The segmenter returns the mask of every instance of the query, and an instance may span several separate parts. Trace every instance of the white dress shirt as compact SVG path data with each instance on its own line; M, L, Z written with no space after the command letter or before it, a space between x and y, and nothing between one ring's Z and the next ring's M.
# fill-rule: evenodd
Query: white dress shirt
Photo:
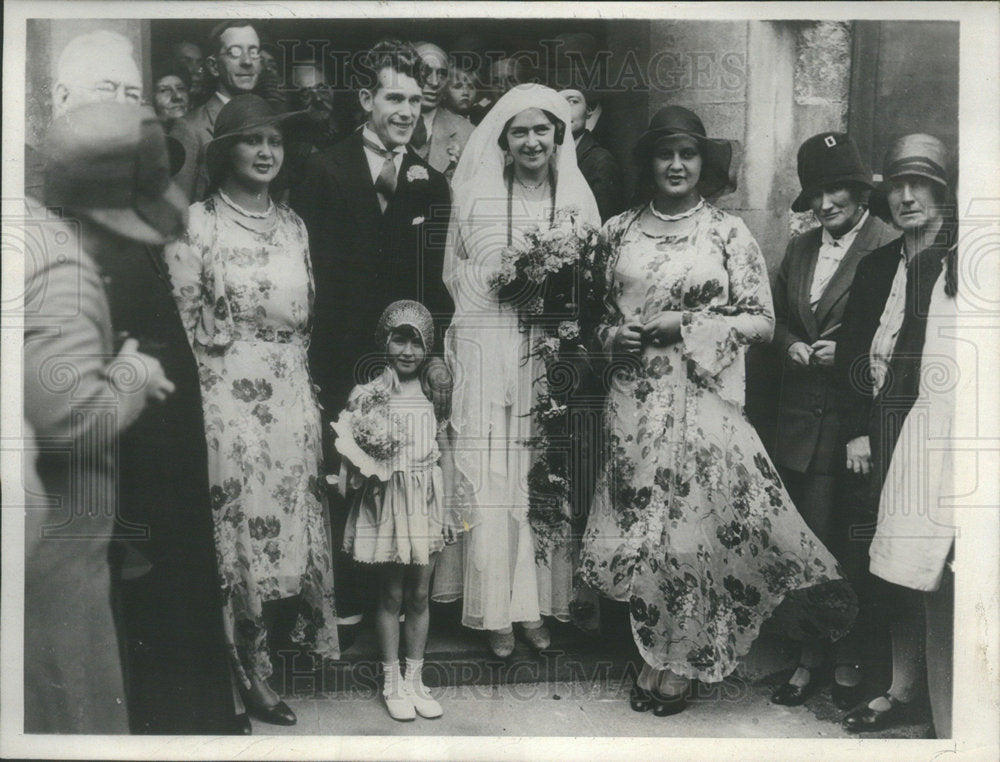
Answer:
M873 382L873 396L877 395L885 383L889 365L904 318L907 274L907 260L900 241L900 259L880 321L872 341L869 358Z
M858 233L869 217L869 213L866 209L858 223L849 231L838 238L833 237L826 228L822 229L821 244L819 249L810 290L810 308L815 311L817 305L837 269L856 238Z
M433 133L433 125L438 108L436 108L430 111L421 113L421 118L424 122L427 135L427 145L429 145L431 141Z

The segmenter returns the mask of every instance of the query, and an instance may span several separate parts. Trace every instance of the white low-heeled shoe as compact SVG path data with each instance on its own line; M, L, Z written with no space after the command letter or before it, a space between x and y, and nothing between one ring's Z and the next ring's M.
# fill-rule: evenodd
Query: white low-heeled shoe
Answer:
M401 687L400 691L396 693L388 693L383 691L382 695L388 712L392 719L403 722L416 720L416 710L413 702L407 694L405 690Z
M408 682L404 682L402 690L407 699L410 701L416 713L422 717L428 719L435 719L440 718L443 714L443 710L439 702L432 697L428 689L422 683L416 684Z

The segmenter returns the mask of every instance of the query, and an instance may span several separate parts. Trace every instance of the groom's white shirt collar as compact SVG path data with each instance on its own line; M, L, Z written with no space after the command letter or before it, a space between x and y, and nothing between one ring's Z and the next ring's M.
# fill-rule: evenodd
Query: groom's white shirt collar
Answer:
M365 146L364 153L368 163L373 184L380 173L384 164L385 160L382 156ZM366 123L362 129L362 134L365 139L386 150L383 142ZM406 151L406 146L398 146L393 149L397 176L402 163L402 159Z

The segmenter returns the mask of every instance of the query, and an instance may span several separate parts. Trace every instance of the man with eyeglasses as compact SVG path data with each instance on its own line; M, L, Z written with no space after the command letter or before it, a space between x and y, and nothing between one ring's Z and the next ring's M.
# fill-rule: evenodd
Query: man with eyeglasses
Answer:
M208 71L216 80L216 90L207 101L187 114L173 134L184 144L186 155L185 165L174 179L191 201L203 200L208 188L208 178L204 158L205 146L212 140L215 120L223 105L236 95L253 92L258 85L261 73L260 39L254 25L244 20L230 20L219 24L211 32L206 49L210 54L204 59Z

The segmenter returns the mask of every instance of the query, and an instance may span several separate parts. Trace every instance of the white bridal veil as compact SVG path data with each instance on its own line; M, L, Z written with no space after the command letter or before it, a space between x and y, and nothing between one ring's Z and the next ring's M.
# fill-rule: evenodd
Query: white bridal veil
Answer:
M496 448L498 439L517 440L524 431L509 431L504 410L513 405L512 417L527 419L534 396L530 364L526 364L525 336L512 307L499 303L488 284L490 276L498 269L501 253L508 243L508 228L515 244L523 241L524 232L539 225L539 214L518 197L511 200L504 170L509 160L497 141L508 122L523 110L535 108L550 112L566 126L563 144L557 146L553 161L556 209L576 208L582 221L598 227L601 221L592 192L577 166L567 101L551 88L532 84L515 87L500 99L469 138L453 177L455 206L445 251L443 276L457 308L446 338L446 356L455 374L451 422L457 434L468 445L456 451L456 464L474 486L482 483L485 467L499 474L505 467L501 459L481 457L485 449ZM485 445L491 436L494 444Z

